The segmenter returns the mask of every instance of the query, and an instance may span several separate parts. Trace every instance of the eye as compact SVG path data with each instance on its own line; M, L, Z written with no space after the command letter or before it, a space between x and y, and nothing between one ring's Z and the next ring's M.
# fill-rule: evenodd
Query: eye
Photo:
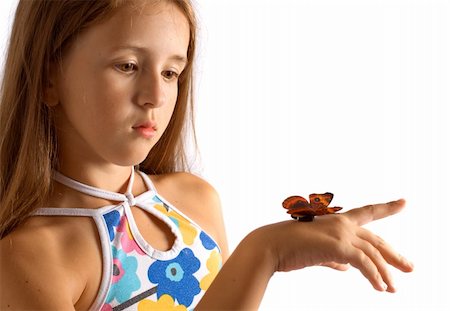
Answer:
M137 70L137 65L133 63L129 62L130 63L125 63L116 65L115 67L119 70L125 73L131 73Z
M170 80L176 79L180 76L179 75L177 72L170 70L166 70L168 71L163 71L162 75L167 79Z

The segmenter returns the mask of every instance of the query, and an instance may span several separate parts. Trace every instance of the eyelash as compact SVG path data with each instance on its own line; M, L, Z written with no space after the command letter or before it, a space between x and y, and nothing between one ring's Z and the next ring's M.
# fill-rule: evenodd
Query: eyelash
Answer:
M168 70L163 72L163 76L168 79L171 80L176 79L174 80L178 79L179 75L177 72L170 70ZM172 77L167 77L166 75L168 72L171 76Z
M115 67L119 70L125 73L130 73L137 70L138 69L136 64L129 62L131 63L125 63L116 65ZM131 71L129 67L128 70L126 67L131 65L132 67Z
M130 74L138 70L138 68L136 64L132 63L122 63L124 64L120 64L116 65L116 68L122 72L127 73L125 74ZM164 79L165 78L169 80L176 80L178 79L180 74L172 70L167 70L163 72Z

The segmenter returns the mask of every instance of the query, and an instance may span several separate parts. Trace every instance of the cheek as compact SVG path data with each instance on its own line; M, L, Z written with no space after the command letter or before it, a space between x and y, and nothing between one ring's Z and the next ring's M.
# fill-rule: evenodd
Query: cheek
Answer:
M175 109L176 103L176 97L173 98L175 99L171 99L171 100L162 110L162 115L164 122L164 127L166 128L171 119Z
M86 82L83 89L79 90L78 98L82 102L83 110L95 121L99 121L124 119L124 117L128 116L130 108L132 105L128 90L122 85L120 85L116 82L110 80L98 79L98 81L90 83Z
M167 85L167 87L164 91L165 95L165 100L163 105L154 109L154 112L158 118L158 124L159 128L165 130L170 120L175 109L177 99L178 95L178 87L171 85Z

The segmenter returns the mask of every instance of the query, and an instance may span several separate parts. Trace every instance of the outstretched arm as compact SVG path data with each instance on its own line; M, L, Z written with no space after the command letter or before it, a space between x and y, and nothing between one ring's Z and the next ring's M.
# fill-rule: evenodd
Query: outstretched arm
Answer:
M402 210L405 203L404 199L388 203L371 205L351 210L345 213L318 217L312 222L304 223L293 221L287 221L273 224L259 228L252 232L241 242L225 264L199 304L195 310L248 310L257 309L262 299L266 287L272 275L278 271L288 271L316 265L325 265L342 270L349 264L360 270L376 290L394 292L395 290L387 265L391 265L405 272L412 271L413 265L397 253L382 239L361 226L369 222L395 214Z

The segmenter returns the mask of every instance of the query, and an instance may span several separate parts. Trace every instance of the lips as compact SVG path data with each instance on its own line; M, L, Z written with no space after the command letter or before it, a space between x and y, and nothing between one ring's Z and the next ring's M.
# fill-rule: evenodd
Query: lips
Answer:
M157 126L156 122L152 121L145 121L141 122L136 124L137 125L132 126L133 130L137 131L139 134L145 138L150 138L156 135L157 130Z

